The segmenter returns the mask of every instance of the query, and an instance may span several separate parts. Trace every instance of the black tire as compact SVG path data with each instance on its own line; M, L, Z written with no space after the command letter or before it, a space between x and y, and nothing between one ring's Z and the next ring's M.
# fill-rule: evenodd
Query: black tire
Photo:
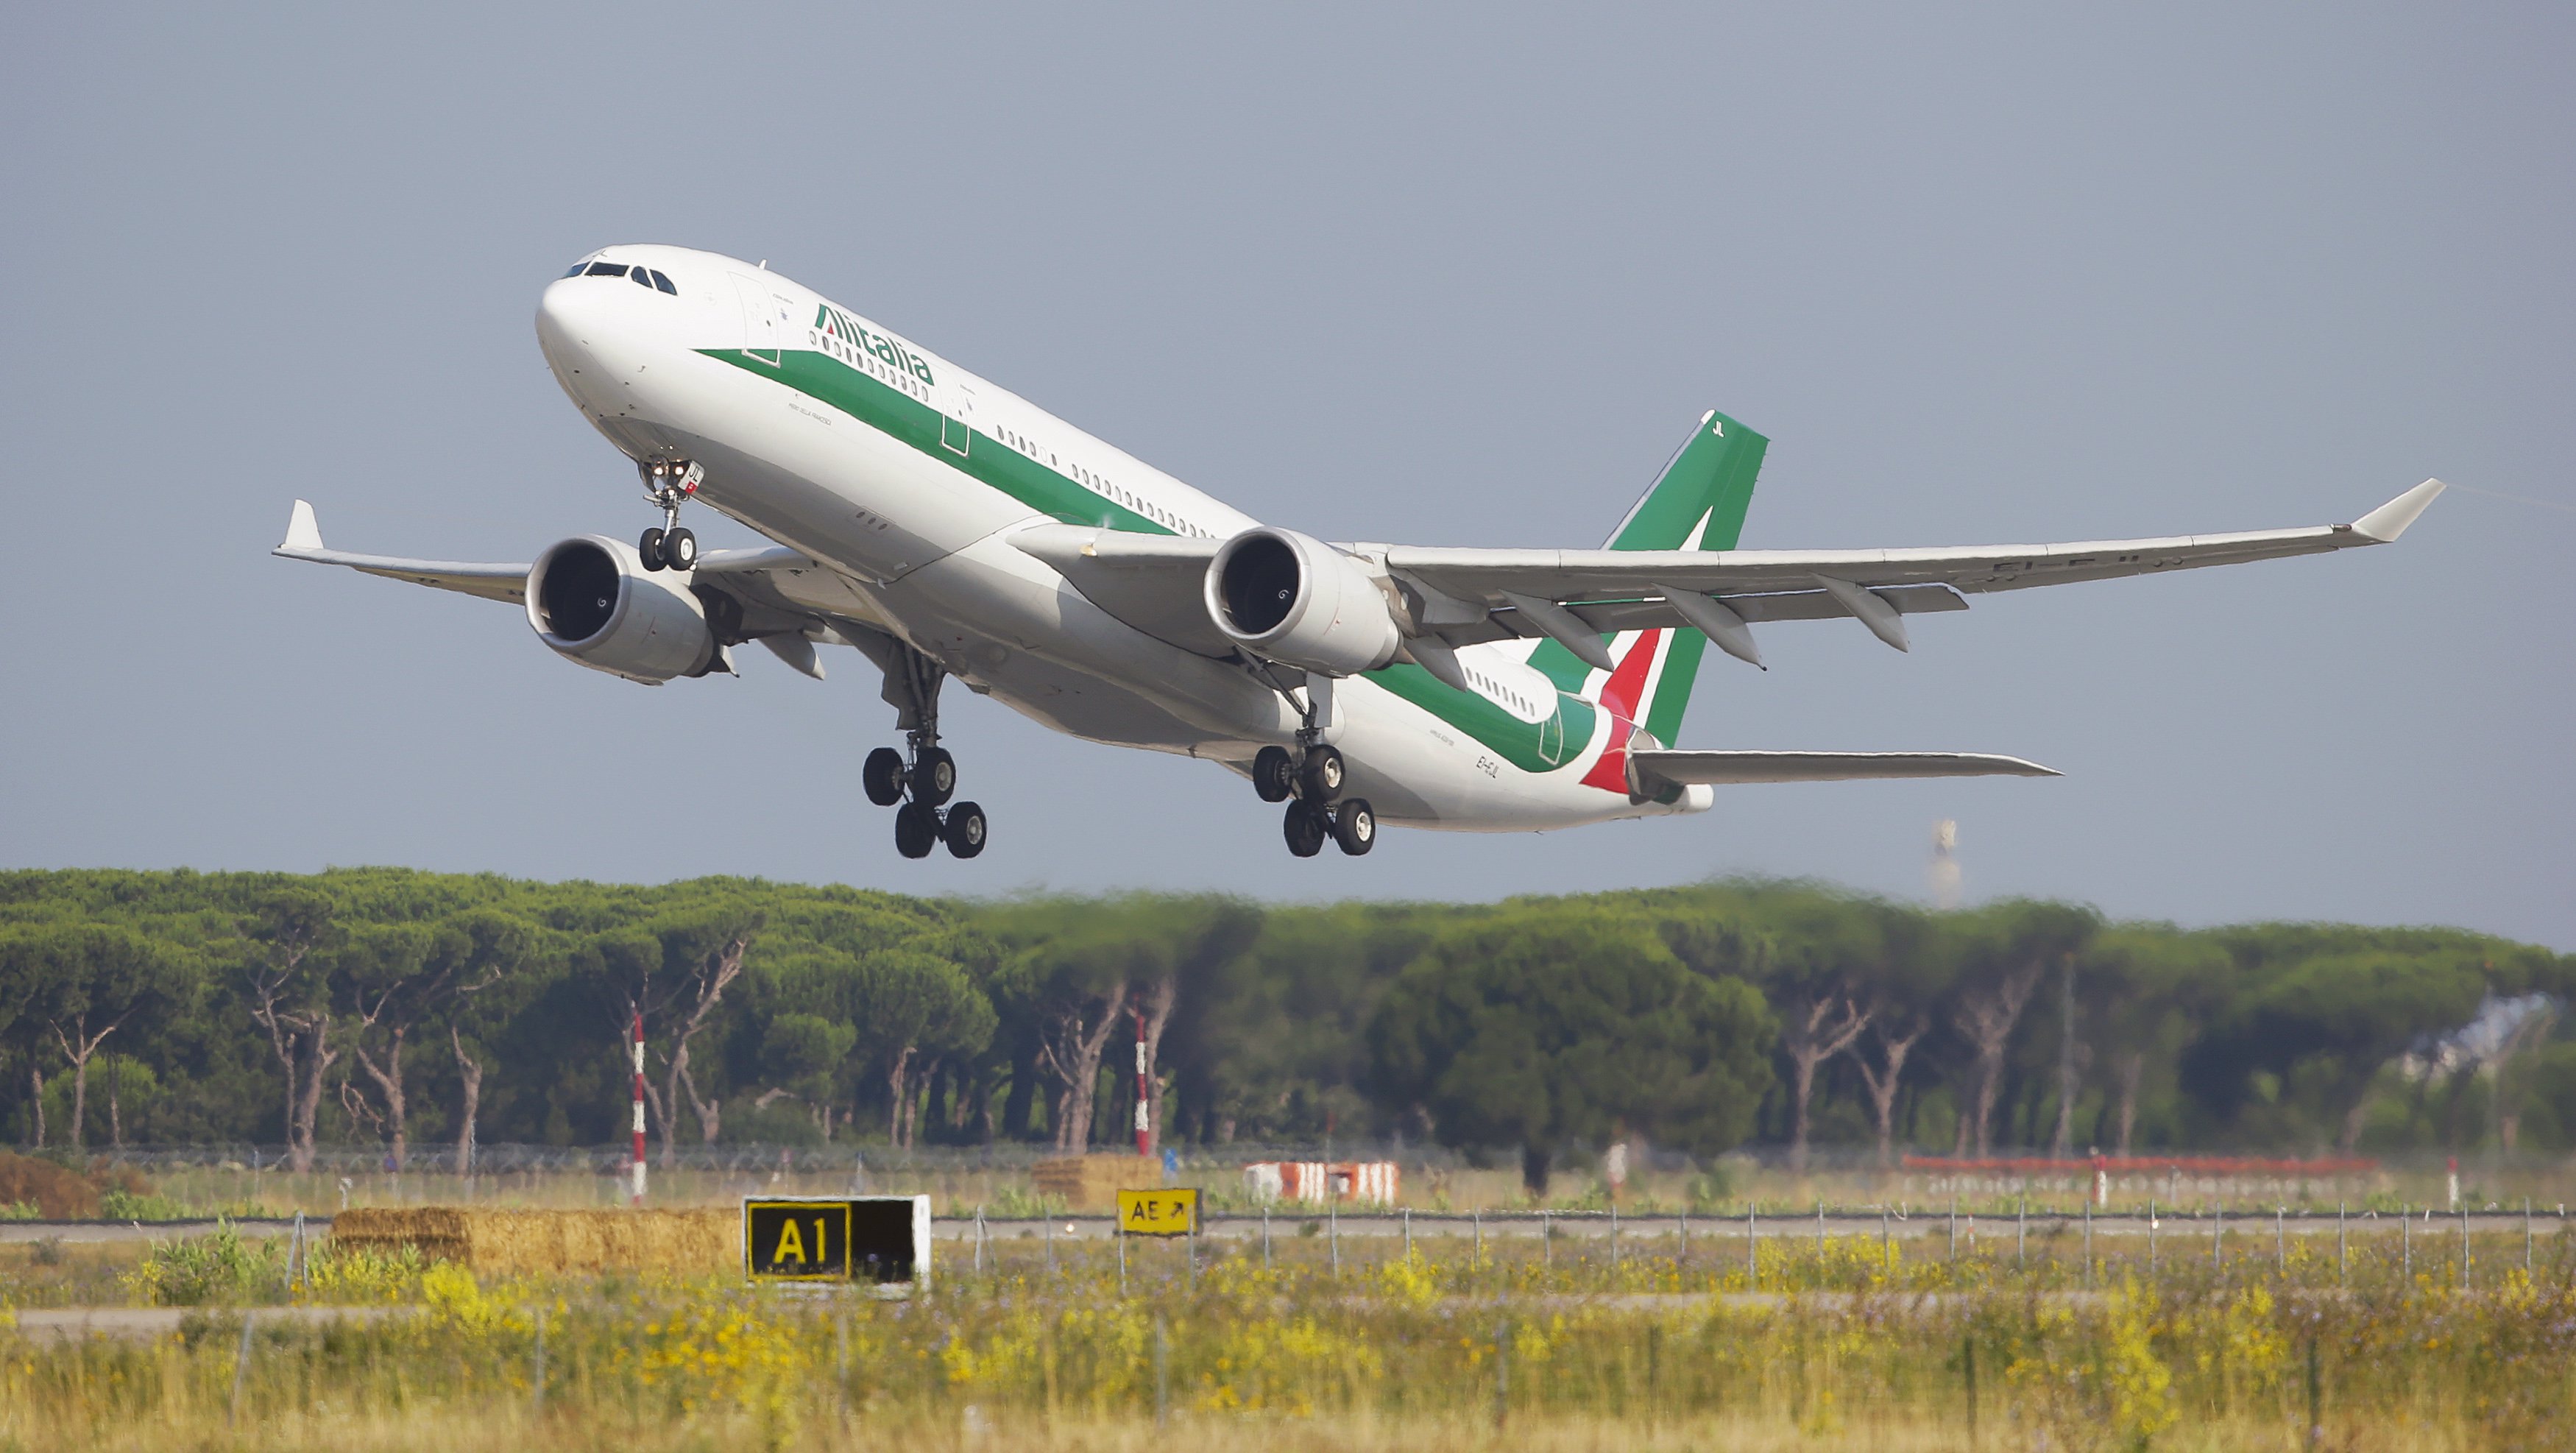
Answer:
M1283 827L1285 840L1292 855L1302 858L1315 857L1320 852L1330 829L1321 809L1305 801L1294 801L1287 806Z
M970 801L959 803L949 809L942 830L942 836L952 855L960 859L972 859L983 850L987 842L988 824L984 813L978 804Z
M955 792L957 772L953 757L945 750L934 747L922 753L913 773L910 785L917 801L930 808L946 804Z
M1346 782L1346 766L1340 753L1330 746L1317 745L1307 752L1298 774L1300 791L1307 802L1318 804L1330 803L1338 797Z
M661 549L664 563L667 568L677 571L692 571L698 562L698 548L692 532L684 527L670 530L663 538Z
M891 747L881 747L872 751L865 760L862 775L864 791L871 802L880 807L891 807L902 801L905 790L905 770L902 755Z
M1261 748L1252 765L1251 776L1257 792L1262 801L1275 803L1287 800L1295 791L1297 777L1294 759L1284 748L1274 745Z
M645 530L639 539L637 549L643 567L648 571L658 571L664 568L665 531L659 527L652 527Z
M916 859L926 857L939 842L940 824L936 813L929 807L916 802L903 805L895 815L895 835L898 852L905 858Z
M1335 841L1345 854L1353 857L1366 855L1374 845L1377 827L1372 809L1366 799L1352 798L1337 804L1334 810L1332 829Z

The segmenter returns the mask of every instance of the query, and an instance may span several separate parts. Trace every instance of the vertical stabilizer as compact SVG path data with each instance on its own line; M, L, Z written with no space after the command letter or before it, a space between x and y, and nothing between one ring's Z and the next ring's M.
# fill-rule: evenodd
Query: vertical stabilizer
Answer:
M1698 423L1653 484L1612 533L1605 547L1616 550L1735 549L1769 440L1733 419L1713 410ZM1557 641L1541 641L1528 659L1563 689L1588 696L1640 725L1667 745L1675 739L1708 638L1695 629L1656 629L1621 633L1606 640L1616 669L1598 674Z

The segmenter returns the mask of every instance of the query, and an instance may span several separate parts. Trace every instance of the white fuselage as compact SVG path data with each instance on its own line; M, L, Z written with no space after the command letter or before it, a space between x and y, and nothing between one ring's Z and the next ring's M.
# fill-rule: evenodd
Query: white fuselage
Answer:
M1053 728L1097 741L1206 757L1243 772L1260 746L1292 742L1299 709L1241 665L1171 645L1110 615L1008 537L1030 527L1068 522L1225 539L1259 522L766 268L712 253L658 246L606 248L597 258L661 270L677 293L600 277L569 275L546 288L538 312L539 339L555 377L588 418L630 459L694 459L706 472L697 499L827 567L836 578L800 577L816 612L854 618L896 635L966 684ZM1460 653L1512 713L1578 728L1537 771L1523 768L1468 727L1485 716L1407 699L1365 674L1329 683L1322 727L1350 766L1349 794L1366 798L1385 822L1464 830L1528 830L1707 808L1711 789L1695 786L1667 805L1583 779L1625 728L1599 707L1594 683L1558 701L1554 683L1523 664L1530 641L1471 646Z

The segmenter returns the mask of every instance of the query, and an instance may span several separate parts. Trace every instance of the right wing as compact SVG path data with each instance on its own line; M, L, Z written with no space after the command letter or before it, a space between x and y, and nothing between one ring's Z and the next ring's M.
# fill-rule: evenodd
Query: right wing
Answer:
M819 677L809 641L855 643L854 632L882 627L876 606L834 570L785 545L705 551L689 578L703 596L710 591L729 598L736 604L727 639L758 639L800 671ZM295 500L286 537L272 553L283 558L344 567L365 573L512 604L523 603L531 564L436 561L335 551L324 547L311 504Z
M324 548L313 508L306 500L295 500L286 537L272 553L281 557L350 568L366 573L509 603L522 603L531 563L476 563L418 560L334 551Z

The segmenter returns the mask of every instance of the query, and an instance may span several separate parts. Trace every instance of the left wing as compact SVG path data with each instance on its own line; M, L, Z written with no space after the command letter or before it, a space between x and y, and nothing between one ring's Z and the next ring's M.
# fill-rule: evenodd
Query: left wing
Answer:
M1444 612L1460 626L1440 632L1454 646L1511 635L1530 637L1688 625L1704 628L1723 648L1752 660L1744 623L1764 619L1851 615L1899 650L1907 648L1901 614L1964 607L1954 593L2006 590L2326 552L2395 541L2445 487L2430 478L2349 524L2266 531L2080 543L1812 552L1783 550L1665 551L1386 548L1382 563L1391 574L1427 590L1435 621Z
M1771 751L1726 750L1708 751L1653 749L1626 752L1627 764L1639 775L1677 785L1700 784L1718 785L2008 775L2034 777L2063 775L2054 770L2017 757L1970 753Z

